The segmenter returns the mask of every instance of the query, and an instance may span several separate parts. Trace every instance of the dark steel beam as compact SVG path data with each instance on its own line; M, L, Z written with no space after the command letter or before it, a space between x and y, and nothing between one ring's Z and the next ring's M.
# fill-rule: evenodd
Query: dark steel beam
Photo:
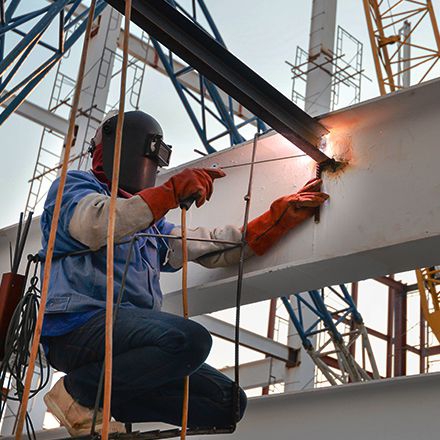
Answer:
M390 277L384 276L380 276L375 278L376 281L388 286L394 289L398 290L402 290L406 291L407 289L407 285Z
M208 34L164 0L133 0L132 21L154 38L166 46L174 53L196 69L225 92L319 163L331 162L327 156L317 148L320 144L322 136L329 132L321 124L302 110L231 53ZM122 13L124 12L125 0L107 0L108 3Z

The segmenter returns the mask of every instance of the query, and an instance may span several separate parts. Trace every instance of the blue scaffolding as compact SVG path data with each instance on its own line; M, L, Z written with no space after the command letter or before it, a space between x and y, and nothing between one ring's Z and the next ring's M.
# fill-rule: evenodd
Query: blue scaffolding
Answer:
M338 289L334 287L328 287L320 291L314 290L293 295L293 306L288 297L282 297L281 299L305 349L329 383L333 385L350 382L366 381L380 377L362 317L345 285L341 284ZM355 358L354 347L357 339L360 339L362 351L362 366ZM336 303L337 307L330 308L329 302ZM333 362L333 366L329 365L330 358ZM320 335L322 340L318 340Z
M79 39L85 33L88 8L76 16L75 14L82 0L56 0L46 5L39 9L16 16L17 10L22 0L11 0L6 9L4 0L0 0L0 104L5 107L0 114L0 126L4 123L11 114L16 110L63 56ZM45 48L47 54L43 62L29 74L22 79L13 81L18 76L23 76L24 67L29 56L38 47ZM56 46L47 41L49 27L58 19L58 42ZM13 33L22 37L6 54L7 40ZM107 4L104 0L97 0L95 12L95 18L103 11Z

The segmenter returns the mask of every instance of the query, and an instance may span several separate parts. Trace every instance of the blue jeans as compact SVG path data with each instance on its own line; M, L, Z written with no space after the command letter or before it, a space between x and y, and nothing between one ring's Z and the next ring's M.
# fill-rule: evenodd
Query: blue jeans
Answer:
M190 394L188 424L189 428L230 427L233 423L233 382L220 372L204 363L209 353L212 342L209 332L199 324L172 314L150 310L130 309L120 309L114 328L113 345L113 369L111 411L114 418L122 422L163 422L180 426L183 394L183 378L190 374ZM47 338L49 349L49 362L55 368L66 373L65 388L82 405L90 408L94 406L105 350L105 312L100 312L82 326L65 335ZM240 408L242 417L246 406L246 395L240 389Z

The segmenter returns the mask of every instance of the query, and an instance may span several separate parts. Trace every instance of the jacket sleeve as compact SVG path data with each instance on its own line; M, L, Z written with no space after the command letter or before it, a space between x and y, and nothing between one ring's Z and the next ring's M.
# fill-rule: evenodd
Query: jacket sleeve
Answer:
M188 230L187 236L192 238L213 239L229 241L237 243L236 245L203 241L187 241L188 251L188 259L208 268L224 267L238 264L240 257L240 252L241 230L235 226L228 225L220 228L210 229L202 227ZM177 269L182 266L182 246L181 239L169 240L170 253L169 254L169 263L172 268ZM245 249L245 259L255 254L246 244ZM181 230L179 226L170 231L172 235L181 236Z
M96 193L90 193L81 199L77 204L73 212L69 225L69 231L72 237L93 250L98 249L106 244L107 230L110 199L108 195ZM136 232L145 229L153 223L153 216L150 209L140 196L134 196L129 199L117 198L116 205L115 242L120 242L123 238Z

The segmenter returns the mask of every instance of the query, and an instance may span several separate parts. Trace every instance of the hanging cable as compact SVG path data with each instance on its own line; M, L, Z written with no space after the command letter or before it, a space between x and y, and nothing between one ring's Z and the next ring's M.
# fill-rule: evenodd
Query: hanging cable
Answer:
M256 152L258 138L260 134L256 133L254 137L248 184L247 192L244 199L245 201L245 211L242 229L240 256L238 272L236 298L235 336L234 340L235 348L235 356L234 369L235 387L233 400L234 418L234 428L240 417L240 397L239 374L239 356L240 334L240 317L243 279L244 271L244 252L246 244L246 238L249 216L251 198L252 192L253 176Z
M80 96L84 75L87 55L91 31L95 9L96 0L92 0L90 5L86 32L84 40L74 97L69 119L69 126L65 144L63 161L59 183L53 214L48 242L41 294L40 304L29 360L29 365L27 370L15 436L16 440L20 440L26 418L27 408L35 365L39 350L39 346L48 292L52 259L54 251L55 241L61 207L62 197L67 175L68 164L74 137L76 115L78 110Z
M35 262L35 268L32 275L28 289L21 299L16 308L9 325L5 343L5 353L0 368L0 388L1 392L0 407L0 419L2 419L8 401L21 401L23 394L26 370L29 358L29 348L31 344L36 322L39 305L40 291L38 288L39 281L37 275L38 267L38 263L34 257L29 256L25 274L25 285L29 276L31 265ZM50 366L45 362L45 358L40 345L37 355L37 364L40 374L40 378L36 386L30 390L30 398L34 397L35 395L47 386L50 378ZM29 414L26 413L26 428L29 439L35 439L35 432ZM14 386L15 392L12 394L11 386Z

